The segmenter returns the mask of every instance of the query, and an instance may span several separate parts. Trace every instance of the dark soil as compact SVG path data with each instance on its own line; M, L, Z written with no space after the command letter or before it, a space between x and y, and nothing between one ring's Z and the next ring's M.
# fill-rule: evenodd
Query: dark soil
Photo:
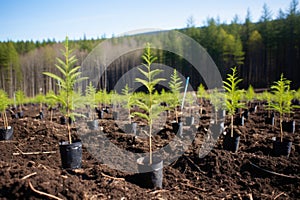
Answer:
M219 137L214 147L207 156L199 159L199 150L207 134L210 116L210 107L206 106L207 114L201 117L196 126L196 136L192 144L184 154L169 165L164 167L163 189L158 190L145 188L138 183L135 174L112 169L102 163L83 146L83 161L81 169L71 170L62 169L58 145L60 140L67 140L66 125L59 125L59 115L57 111L53 122L49 122L49 114L45 111L45 119L34 119L38 112L37 108L29 105L24 112L25 117L21 119L9 119L10 124L14 129L14 138L9 141L0 141L0 199L52 199L44 194L38 194L38 191L53 195L62 199L178 199L288 199L299 199L300 193L300 109L293 116L296 122L296 130L294 134L284 133L290 135L293 140L292 150L289 157L280 156L275 158L272 153L272 137L279 136L279 129L278 120L274 127L264 124L264 117L266 113L260 106L257 113L250 114L244 126L236 126L234 131L241 134L240 148L236 154L222 149L223 136ZM111 118L110 114L105 113L105 119L98 120L102 131L97 133L103 135L119 147L134 152L147 152L149 143L142 137L135 137L131 134L123 133ZM168 121L163 130L155 136L155 144L153 148L160 148L168 143L173 138L172 127ZM73 127L74 137L79 137L80 133Z

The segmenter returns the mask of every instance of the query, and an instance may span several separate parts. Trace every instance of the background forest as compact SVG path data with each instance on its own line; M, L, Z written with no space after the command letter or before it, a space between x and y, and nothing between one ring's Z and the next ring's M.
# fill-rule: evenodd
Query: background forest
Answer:
M265 3L262 9L262 14L259 22L255 23L251 22L251 14L249 10L246 19L240 20L237 15L230 24L222 24L219 19L209 18L204 27L196 27L192 16L187 21L187 27L180 29L179 31L186 34L191 37L204 47L210 55L218 67L224 80L231 67L236 66L243 81L240 87L248 87L250 84L256 88L267 88L284 73L285 77L292 81L291 88L300 88L300 12L298 9L298 1L294 0L290 3L288 10L280 10L274 20L273 14ZM55 68L56 60L61 54L62 42L56 42L54 38L43 41L6 41L0 42L0 88L4 89L11 98L16 90L23 90L27 96L35 96L42 90L45 95L49 90L58 91L57 84L43 74L46 71L57 73ZM140 56L141 52L133 52L132 59L123 59L126 57L121 57L109 66L105 79L100 81L98 87L102 89L111 90L121 75L125 73L130 68L141 64ZM189 63L177 56L169 52L160 52L159 61L169 66L176 67L181 74L185 75L189 75L191 80L191 85L195 88L202 82L201 77L193 77L192 68ZM79 66L92 49L106 38L88 39L84 38L70 42L71 49L76 49L74 53L78 59Z

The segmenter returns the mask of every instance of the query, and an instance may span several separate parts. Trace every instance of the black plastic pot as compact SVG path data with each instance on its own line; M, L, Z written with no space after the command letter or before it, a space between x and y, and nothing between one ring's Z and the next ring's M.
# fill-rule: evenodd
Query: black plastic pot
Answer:
M246 119L250 118L249 117L249 110L247 109L243 111L243 117Z
M91 120L93 121L89 121L88 120L87 125L90 130L98 130L98 125L99 125L97 120Z
M63 116L61 116L60 119L60 123L61 125L65 125L66 123L66 118ZM73 120L69 117L68 123L71 124L73 123Z
M269 117L266 117L265 120L265 124L268 124L274 126L275 122L275 117L271 117L273 116Z
M70 142L64 141L59 143L60 152L62 165L62 168L67 169L74 169L81 168L82 160L82 143L80 140L76 140L78 141L75 141L71 144L68 143Z
M291 121L283 121L282 124L283 131L289 132L290 133L294 133L295 131L295 121L293 120L289 120Z
M119 113L114 111L112 114L113 118L113 120L118 120L119 114Z
M98 117L98 119L103 119L104 117L104 111L102 110L96 110Z
M215 139L217 139L220 135L221 134L224 132L224 122L219 123L213 124L212 125L211 123L210 128L212 135L212 137Z
M11 118L14 119L18 119L18 114L11 114Z
M0 140L11 140L13 136L13 128L9 126L8 129L6 129L3 127L0 128Z
M239 135L234 133L232 138L230 133L228 133L224 136L223 143L223 148L226 150L234 152L237 152L239 147L240 137Z
M153 157L153 160L151 165L149 165L149 157L142 157L138 159L137 158L138 170L140 174L138 175L139 183L140 183L142 187L151 188L162 188L163 174L163 161L162 159Z
M239 116L235 118L234 124L240 126L244 126L244 118L245 120L244 116L239 117L241 116Z
M186 117L185 125L188 126L190 126L194 124L194 117L192 116L188 117Z
M125 133L132 133L136 135L137 127L137 123L133 122L130 124L126 124L124 125L125 129Z
M179 123L175 122L172 122L172 124L173 132L180 137L184 136L183 135L183 126L182 122L177 122Z
M274 140L273 143L273 155L276 156L282 156L280 155L286 156L288 157L291 151L292 143L292 141L284 139L281 143L280 138L276 138L275 142Z
M110 113L110 108L109 107L105 107L107 108L103 109L104 112L108 114Z
M249 110L250 113L256 113L257 109L257 105L253 106L255 107L250 107Z
M37 119L43 119L44 117L44 116L43 112L39 112L39 115L37 115Z
M17 111L18 118L23 118L24 116L24 112L22 111L18 112Z

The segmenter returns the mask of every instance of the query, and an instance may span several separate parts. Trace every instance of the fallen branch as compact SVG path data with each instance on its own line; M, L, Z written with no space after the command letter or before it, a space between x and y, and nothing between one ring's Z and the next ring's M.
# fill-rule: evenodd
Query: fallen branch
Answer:
M207 173L200 169L200 167L196 164L188 157L184 155L184 159L185 157L192 165L198 169L198 171L204 174L208 174Z
M282 195L287 195L283 192L282 192L273 198L275 199L273 200L275 200Z
M107 178L113 179L116 180L120 180L125 181L125 179L123 178L119 178L110 176L105 174L101 172L101 175Z
M3 143L17 143L19 141L11 140L1 140L0 142Z
M13 153L13 155L30 155L45 154L49 154L56 153L56 151L52 151L38 152L24 152L15 145L15 148L21 153Z
M37 190L33 187L30 181L28 181L29 186L32 190L33 191L41 195L42 195L55 199L59 200L63 200L63 199L50 194Z
M199 190L203 192L208 192L206 190L198 187L196 187L190 184L180 183L181 185L189 187L193 189Z
M257 165L256 165L253 163L249 161L250 165L251 165L257 168L258 169L262 170L262 171L275 175L287 178L296 179L300 179L300 177L287 175L279 173L272 171L262 168Z
M35 172L30 174L29 174L21 178L21 180L24 180L32 176L38 174Z
M17 153L13 153L13 155L31 155L46 154L53 154L57 152L55 151L47 151L43 152L25 152Z
M159 190L151 191L150 194L154 194L162 192L171 192L168 190L163 189Z

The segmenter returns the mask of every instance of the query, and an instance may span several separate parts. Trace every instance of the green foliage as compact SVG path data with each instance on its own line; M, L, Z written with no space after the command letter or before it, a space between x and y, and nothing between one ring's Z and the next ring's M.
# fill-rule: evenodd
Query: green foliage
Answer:
M108 105L111 101L111 99L109 95L106 90L98 90L100 91L96 92L95 99L96 97L96 103L99 104L99 108L101 108L103 104L104 107Z
M183 83L177 73L176 69L174 69L173 73L170 78L171 78L169 85L171 92L168 92L166 100L168 102L165 102L169 105L169 109L174 110L176 118L177 123L178 121L178 116L177 107L181 105L181 102L182 96L180 92L183 87L182 88L182 83Z
M215 114L215 122L217 122L217 115L218 111L226 108L225 98L225 94L222 92L221 92L216 88L212 90L209 94L209 99L213 106Z
M45 103L46 100L44 95L43 94L39 94L35 96L34 101L37 103Z
M1 98L0 105L0 112L5 112L5 111L8 107L10 103L10 99L9 99L7 94L4 90L0 89L0 100Z
M8 121L6 113L6 110L11 102L10 103L10 99L9 99L7 94L4 90L0 89L0 100L1 98L0 105L0 109L1 115L3 119L4 123L4 128L7 129L8 125Z
M192 107L193 105L196 101L196 95L195 97L193 92L187 92L186 95L185 99L188 105L189 114L192 115Z
M180 91L183 87L182 88L182 83L183 83L178 75L177 71L178 70L174 69L173 73L170 78L171 78L169 84L170 89L172 93L176 94L180 93Z
M53 97L58 102L62 105L62 111L66 119L74 119L75 116L79 114L73 112L76 107L83 101L80 94L74 91L75 84L88 78L84 77L80 77L81 73L79 70L80 66L75 65L77 61L76 57L71 55L73 51L69 48L68 36L66 38L64 46L64 50L62 50L62 55L63 53L64 60L57 58L57 62L59 62L55 66L59 71L62 75L62 77L59 76L50 72L44 72L43 74L48 76L56 80L59 84L61 88L58 95ZM72 143L71 136L71 131L69 123L67 123L69 141L70 145Z
M264 91L261 93L260 92L257 96L257 99L261 101L266 101L269 106L273 98L273 94L269 92L266 90Z
M54 94L53 90L49 90L45 97L45 102L52 108L57 105L57 103L56 98L52 98L55 97L55 92Z
M96 106L97 106L96 103L96 87L95 89L92 83L93 82L90 82L86 89L85 104L85 105L89 106L89 111L91 115L91 120L95 120L94 119L93 111Z
M226 92L225 98L226 100L226 108L229 113L229 115L234 115L236 111L236 109L245 107L244 106L244 104L240 102L242 95L242 94L241 90L238 89L238 85L242 80L237 77L237 72L236 67L230 69L232 69L232 74L228 74L227 81L223 81L224 85L225 86L223 86Z
M51 90L49 91L48 92L45 97L46 104L49 106L50 112L50 121L52 121L53 110L54 106L56 106L58 102L57 103L57 99L55 93Z
M296 99L299 101L300 101L300 88L297 88L299 89L295 92L294 97Z
M39 109L40 112L42 112L42 104L45 103L45 96L44 95L40 93L41 94L36 95L34 99L36 103L38 103L40 108Z
M125 105L125 107L128 111L128 119L131 124L131 116L132 118L131 112L131 108L135 101L135 99L139 99L140 98L136 95L133 95L131 91L133 89L129 88L128 84L126 84L124 88L122 90L122 100Z
M270 109L271 109L277 112L281 115L288 113L291 113L294 107L291 102L292 102L294 91L295 90L290 90L290 85L291 81L285 78L284 77L282 73L280 79L280 80L274 82L272 86L271 85L272 94L274 95L272 100L270 103Z
M22 90L18 90L15 92L15 96L16 102L19 107L20 111L22 111L22 108L25 101L26 96L25 95L23 91Z
M245 91L244 97L247 102L251 102L252 101L256 98L256 94L252 85L249 85L248 89Z
M282 123L284 114L290 114L294 108L298 107L299 106L292 105L292 100L294 96L295 91L290 89L290 85L291 81L285 78L284 77L282 73L278 81L275 81L271 87L272 93L274 95L272 100L269 105L269 109L273 110L279 113L280 123L280 137L282 142L283 136Z
M207 96L207 92L203 84L202 83L198 86L197 91L197 96L200 100L202 103L203 98L206 98Z
M96 106L96 88L94 88L93 84L90 82L86 89L86 100L85 104L91 107L91 108L95 108Z
M123 101L122 95L118 94L117 92L113 90L112 92L111 90L109 97L110 95L110 101L113 106L113 108L115 111L117 107L119 107L122 102L122 99Z
M143 64L143 68L138 68L142 75L144 75L144 79L138 78L135 79L135 81L140 83L146 87L148 92L147 97L147 98L142 99L138 99L136 100L136 104L143 112L134 112L133 115L135 115L146 120L147 120L148 124L150 128L148 135L149 139L149 149L150 159L149 163L152 164L152 130L153 120L159 117L159 115L162 111L163 109L161 105L160 107L160 99L158 93L154 93L155 89L155 85L156 85L160 82L166 80L162 78L157 78L155 77L163 71L164 70L156 69L152 69L151 67L153 63L157 58L158 57L153 56L151 49L150 43L148 43L147 42L145 51L143 55L142 54L142 59L146 62L144 63Z
M233 74L228 74L227 81L223 81L224 85L223 86L226 92L225 95L225 101L226 109L231 117L231 135L233 138L233 116L234 116L237 109L240 108L244 108L244 103L242 103L240 102L242 95L241 89L240 91L238 88L238 84L243 80L238 78L237 73L236 67L232 68L231 67L232 73Z

